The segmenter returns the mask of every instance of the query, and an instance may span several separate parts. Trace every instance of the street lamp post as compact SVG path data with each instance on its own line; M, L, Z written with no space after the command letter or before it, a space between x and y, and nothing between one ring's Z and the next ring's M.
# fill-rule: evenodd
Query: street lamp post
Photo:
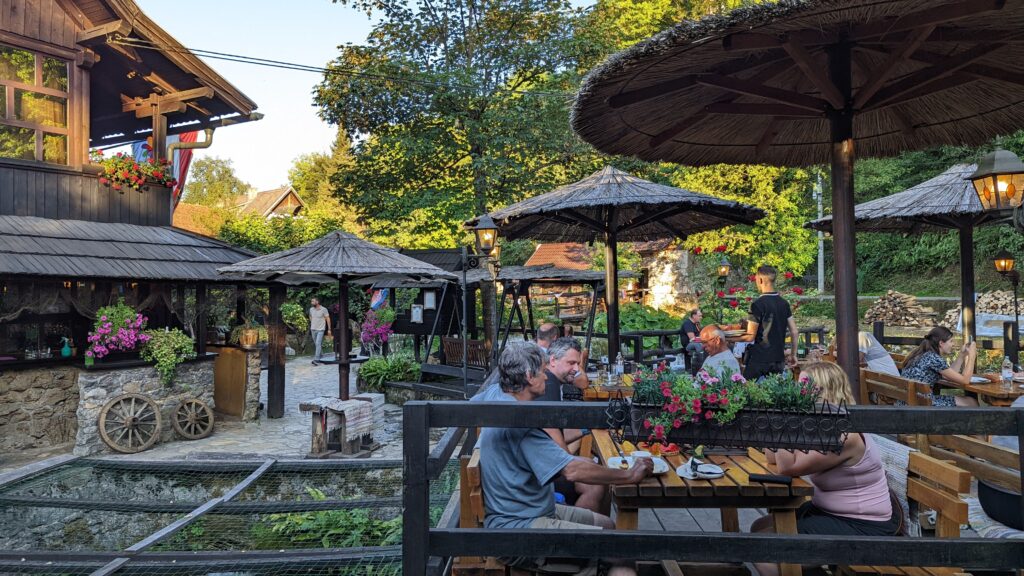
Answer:
M1004 249L999 252L995 257L993 261L995 268L999 274L1010 281L1013 287L1014 317L1011 323L1012 327L1012 333L1011 340L1017 350L1012 351L1012 355L1008 350L1008 355L1012 358L1015 366L1017 365L1019 346L1019 328L1018 321L1019 315L1018 292L1020 281L1020 275L1019 271L1015 269L1015 259L1009 252Z
M499 320L497 316L497 277L500 270L500 264L499 260L501 248L498 242L498 227L489 215L485 214L478 219L477 225L472 228L475 238L475 242L478 255L485 260L493 288L494 297L492 304L491 317L493 330L492 351L492 357L496 366L498 350L498 343L500 336Z
M731 268L731 264L723 254L723 256L717 268L717 280L720 289L724 289ZM718 318L718 323L721 324L723 320L724 310L724 297L719 297Z

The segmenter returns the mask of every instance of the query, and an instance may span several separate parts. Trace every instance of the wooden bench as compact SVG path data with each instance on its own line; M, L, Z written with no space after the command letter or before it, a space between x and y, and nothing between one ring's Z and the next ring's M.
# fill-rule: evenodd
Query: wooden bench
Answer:
M490 349L484 341L471 339L466 341L468 345L466 349L467 361L467 365L486 369L489 364L490 354ZM445 365L462 367L463 361L463 339L447 336L442 336L441 340Z
M859 403L864 405L873 404L877 405L894 404L898 401L904 401L908 406L929 405L919 395L929 395L932 391L931 386L926 384L905 378L861 368L860 373L861 385Z
M956 466L939 460L924 453L915 451L910 453L909 459L906 500L916 502L921 506L937 511L936 536L943 538L956 538L960 536L960 526L967 522L968 512L967 505L958 494L969 492L971 479L968 472ZM937 576L952 576L965 574L961 568L926 567L864 566L840 566L837 570L837 575L848 576L873 575Z

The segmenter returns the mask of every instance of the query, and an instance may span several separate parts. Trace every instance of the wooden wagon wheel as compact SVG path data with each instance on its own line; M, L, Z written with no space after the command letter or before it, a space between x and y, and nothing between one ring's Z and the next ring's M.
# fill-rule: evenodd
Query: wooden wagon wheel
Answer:
M174 410L172 420L172 426L177 433L186 439L193 440L204 438L212 433L214 425L214 414L210 407L202 401L194 398L181 401Z
M153 400L141 394L123 394L112 399L102 408L99 418L99 431L102 439L111 449L124 453L135 453L140 452L152 446L160 436L161 426L161 417L159 408Z

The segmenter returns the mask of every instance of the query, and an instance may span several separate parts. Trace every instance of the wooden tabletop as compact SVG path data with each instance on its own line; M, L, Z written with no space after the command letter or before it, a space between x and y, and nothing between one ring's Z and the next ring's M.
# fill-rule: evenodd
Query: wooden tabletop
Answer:
M597 386L592 383L589 387L583 390L584 401L606 401L614 397L620 392L625 397L631 397L633 394L633 387L622 387L618 386L610 387Z
M972 383L963 385L943 379L938 382L942 387L956 388L979 395L985 399L990 404L1002 406L1007 406L1019 397L1024 396L1024 385L1020 382L1013 382L1010 389L1004 389L1000 381L991 381L984 383ZM986 374L980 374L979 376L991 376Z
M750 481L749 474L777 474L775 467L767 462L763 454L750 448L746 455L708 455L705 460L719 465L726 471L725 476L712 480L689 480L676 475L675 468L683 464L687 459L684 455L663 456L672 469L663 474L649 477L638 484L618 485L613 487L613 495L617 501L629 502L641 507L769 507L796 497L807 497L813 493L813 486L799 478L794 478L791 485ZM618 454L607 430L593 430L595 451L602 463Z

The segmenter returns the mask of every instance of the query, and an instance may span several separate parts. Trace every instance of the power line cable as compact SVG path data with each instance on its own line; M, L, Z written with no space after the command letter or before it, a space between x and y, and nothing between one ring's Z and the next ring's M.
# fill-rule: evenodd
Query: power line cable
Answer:
M115 37L109 41L115 44L135 48L187 54L214 59L281 69L316 73L326 75L347 76L375 80L382 80L395 83L421 86L430 88L475 90L479 87L461 84L452 84L392 76L336 67L323 67L200 49L165 45L148 40L124 37ZM571 92L538 91L532 90L505 89L504 92L526 96L567 98L573 96Z

